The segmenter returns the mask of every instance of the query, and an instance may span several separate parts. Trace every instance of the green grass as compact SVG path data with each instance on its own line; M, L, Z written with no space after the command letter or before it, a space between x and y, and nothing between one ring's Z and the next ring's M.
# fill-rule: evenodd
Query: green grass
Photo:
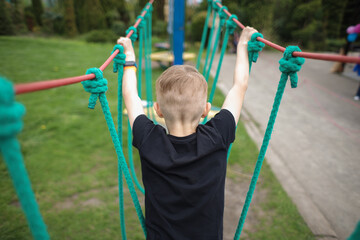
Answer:
M99 105L93 111L87 108L89 94L83 90L81 83L69 86L17 96L16 100L24 104L27 110L24 120L25 128L18 137L21 144L26 166L42 213L52 239L120 239L120 232L117 185L117 163L116 156L104 118ZM70 40L13 37L0 37L0 74L10 79L15 83L36 81L81 75L85 74L87 68L100 66L111 53L113 44L92 44ZM291 201L265 163L262 170L259 188L266 189L267 195L259 207L268 214L259 218L259 224L253 227L254 231L247 232L248 239L313 239L312 235ZM32 239L18 201L5 165L1 159L0 164L0 239ZM246 132L244 127L240 122L230 160L230 167L239 165L243 173L250 174L254 167L258 152L257 148ZM144 239L130 196L126 191L125 206L128 239ZM104 71L104 75L109 81L109 89L107 95L114 120L117 114L117 75L112 72L112 65ZM224 96L217 91L214 101L214 106L221 106ZM141 176L138 153L134 153L137 175ZM152 71L154 79L162 73L160 69ZM126 133L127 125L124 120L124 144L126 144Z

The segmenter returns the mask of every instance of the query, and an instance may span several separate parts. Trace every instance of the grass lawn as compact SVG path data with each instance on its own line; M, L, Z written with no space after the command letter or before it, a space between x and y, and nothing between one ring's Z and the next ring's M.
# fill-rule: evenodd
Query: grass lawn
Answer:
M21 144L26 166L43 216L52 239L121 239L119 218L117 182L117 159L99 102L94 111L87 108L89 94L85 91L80 83L69 86L17 96L17 100L25 105L27 112L24 119L25 126L18 138ZM10 79L15 83L36 81L74 76L85 74L87 68L100 66L111 53L113 44L91 44L83 42L58 39L25 38L19 37L0 37L0 74ZM252 231L248 231L246 239L315 239L289 198L265 162L261 175L259 189L266 189L267 195L259 207L266 213L257 220L258 224L252 226ZM0 159L0 239L31 239L31 235L20 207L5 165ZM248 136L243 125L239 123L235 142L231 155L229 168L236 167L246 174L252 174L258 152L257 147ZM128 239L144 239L128 190L125 187L125 208ZM116 124L117 108L117 75L112 72L112 64L103 73L110 83L107 95L112 113ZM214 105L220 107L224 98L219 91L215 94ZM141 176L138 153L134 153L137 175ZM126 147L127 124L124 120L124 143ZM152 73L155 80L162 71L156 68ZM141 203L143 203L143 195L138 192Z

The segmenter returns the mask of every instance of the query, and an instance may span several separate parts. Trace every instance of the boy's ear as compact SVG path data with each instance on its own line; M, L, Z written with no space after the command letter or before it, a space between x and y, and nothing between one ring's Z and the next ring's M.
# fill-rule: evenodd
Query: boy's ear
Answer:
M163 118L164 117L161 111L158 103L156 102L154 102L154 108L157 114L160 118Z
M211 109L211 103L207 102L203 113L201 117L204 118L206 117Z

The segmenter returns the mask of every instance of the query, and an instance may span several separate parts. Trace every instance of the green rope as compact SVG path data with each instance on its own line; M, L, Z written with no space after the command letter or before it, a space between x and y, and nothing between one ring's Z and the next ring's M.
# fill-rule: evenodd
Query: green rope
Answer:
M215 25L215 20L217 16L217 11L216 9L218 8L216 4L213 4L213 14L212 25L209 36L208 41L206 55L202 73L205 74L206 69L210 53L211 48L211 44L214 33Z
M140 15L139 14L138 19L142 19L138 27L139 29L139 41L140 41L139 45L139 49L138 80L138 94L141 100L141 89L142 69L142 58L143 52L142 50L144 42L144 31L145 23L144 19L145 18ZM130 124L128 121L128 132L127 137L128 145L127 143L128 150L128 154L130 169L131 175L134 182L137 188L144 194L144 189L139 182L138 177L137 179L136 173L134 167L134 163L132 145L132 136Z
M139 25L138 24L139 34L139 45L138 64L138 71L137 69L138 75L138 93L141 100L142 90L142 78L143 70L142 65L143 47L144 35L143 37L144 31L144 16L143 18L140 14L137 18L137 19L141 19L141 21Z
M117 44L117 45L114 46L113 53L115 50L119 50L119 52L114 59L113 67L113 71L114 73L118 72L118 128L118 136L121 146L123 142L122 125L123 120L122 115L122 88L123 68L125 63L126 55L124 54L124 50L123 46ZM125 220L124 205L123 181L123 180L121 168L118 168L118 180L119 202L119 209L122 238L123 240L127 239L126 234Z
M134 180L135 184L140 191L144 194L145 194L145 190L144 189L141 185L136 175L133 158L132 145L132 135L130 123L128 120L128 148L129 162L132 178L133 176L133 182Z
M206 70L205 78L207 82L209 82L208 81L214 58L215 55L217 51L219 39L220 39L222 29L226 21L227 16L225 12L221 11L224 9L228 10L227 9L227 7L223 6L219 11L219 15L220 21L218 30L216 36L214 44L215 47L214 48L212 51L211 57L210 60L207 71Z
M15 93L12 84L8 81L0 77L0 150L8 170L21 205L26 217L29 226L34 239L39 240L43 240L50 239L47 229L42 217L33 191L32 190L31 185L24 163L23 158L18 140L16 139L16 135L22 130L23 126L22 118L25 113L25 107L19 103L15 102Z
M237 16L233 14L229 18L226 22L226 29L225 34L223 40L222 46L220 54L219 62L217 68L216 75L215 75L208 102L212 103L214 96L217 83L217 82L221 68L224 55L226 51L227 46L230 33L231 34L233 34L237 26L235 22L231 19L237 19ZM207 120L207 115L203 121L204 124Z
M148 30L148 23L149 19L147 14L145 17L145 26L144 33L145 39L144 43L145 47L144 46L145 58L145 82L146 88L147 112L147 117L151 119L150 112L150 108L151 84L151 80L149 74L149 38L150 38Z
M118 168L120 168L124 174L125 179L128 186L131 197L134 204L135 208L137 214L145 236L146 236L146 228L145 221L138 198L136 194L136 191L132 181L131 177L124 155L116 130L111 114L108 102L105 93L107 90L107 79L103 78L103 74L101 70L97 68L92 68L87 70L86 74L95 74L95 78L91 80L83 81L82 83L84 87L85 91L91 93L89 100L89 108L92 109L95 107L97 99L99 99L110 134L115 148L118 159Z
M349 240L359 240L360 238L360 221L358 221L358 222L355 229L354 228L354 232L346 239Z
M151 53L151 12L145 16L146 23L145 38L145 76L146 82L145 80L146 85L146 89L147 111L147 116L154 121L155 124L157 124L154 113L151 109L153 105L152 84L152 80L151 59L150 57Z
M137 28L136 28L133 26L129 27L126 31L126 35L129 34L129 33L132 29L133 33L130 37L130 38L133 43L137 40L138 36L137 32Z
M248 43L248 49L249 67L249 72L251 71L252 63L257 61L259 54L259 53L263 48L265 45L263 42L257 41L257 37L263 38L263 34L257 32L252 35L250 40Z
M256 164L254 171L246 198L236 231L234 238L236 240L240 238L241 233L245 220L251 201L256 185L260 172L261 168L271 136L274 125L281 101L285 88L288 77L290 77L291 85L292 88L296 88L298 79L297 74L305 60L304 58L297 57L293 57L292 54L294 51L298 52L302 51L296 46L288 46L285 51L282 59L279 61L280 65L280 71L282 72L280 80L274 101L272 110L269 119L260 151Z
M212 10L212 3L211 5L212 0L208 0L207 16L206 17L201 40L201 43L197 59L196 69L199 70L200 62L201 62L201 58L203 51L207 35L208 25L209 20Z

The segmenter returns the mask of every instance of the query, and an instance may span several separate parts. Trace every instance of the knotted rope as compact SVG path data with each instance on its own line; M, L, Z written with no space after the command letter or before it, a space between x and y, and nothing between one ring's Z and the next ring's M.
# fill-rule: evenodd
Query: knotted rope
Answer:
M217 3L220 3L221 5L221 1L217 0L212 2L212 6L213 10L217 12L218 14L220 9L220 8Z
M255 32L257 33L252 34L250 41L248 41L248 48L249 66L249 71L251 71L252 63L257 61L259 54L259 53L263 48L265 45L265 44L259 41L257 41L257 37L263 38L263 36L261 33Z
M124 49L122 45L116 44L113 49L112 53L113 53L117 50L119 50L119 52L115 57L113 60L113 72L116 73L118 72L122 79L123 71L123 66L125 63L126 55L124 53Z
M280 65L280 71L282 72L278 87L269 119L261 147L249 188L238 225L236 231L234 238L235 240L239 239L245 220L252 198L260 172L263 161L265 157L266 151L270 141L274 125L281 101L285 88L288 77L290 77L291 85L292 88L296 88L298 79L297 74L305 60L304 58L298 57L293 57L292 54L295 51L300 52L301 50L296 46L288 46L283 54L283 58L279 61Z
M296 46L288 46L285 51L283 55L283 58L279 60L280 65L279 69L282 73L281 78L281 80L286 81L290 76L291 85L292 89L297 87L298 78L297 73L301 68L301 67L305 61L305 59L301 57L293 57L292 54L294 52L301 52L300 48Z
M122 45L118 44L114 46L112 53L117 50L120 52L115 56L113 66L113 72L118 74L118 136L121 146L123 142L122 131L122 82L124 67L126 56L124 53L124 49ZM122 173L119 161L118 163L118 180L119 202L119 212L120 216L121 234L123 240L127 239L126 234L125 218L124 207L123 181Z
M126 35L130 33L129 32L132 30L133 32L131 36L130 37L131 41L134 42L137 40L138 36L137 32L137 28L136 28L133 26L129 27L126 31Z
M236 22L233 21L233 19L237 19L236 20L238 19L236 15L232 14L226 22L226 27L229 32L229 34L233 34L237 26Z
M82 84L86 92L92 93L90 94L88 108L93 109L94 109L98 98L99 98L101 94L105 93L108 90L107 85L107 81L104 77L103 79L103 74L101 70L97 68L91 68L86 71L86 74L95 74L95 79L91 80L83 81Z
M85 91L92 93L89 100L89 105L94 107L98 96L101 105L110 134L114 145L118 160L119 173L121 170L124 174L126 182L129 188L129 191L133 201L135 208L137 214L141 224L143 231L146 237L146 231L145 220L141 208L130 174L124 155L122 148L111 114L108 102L105 93L107 89L107 81L103 78L103 74L101 70L97 68L92 68L87 70L86 74L95 74L95 79L89 80L82 82L84 87Z
M50 239L46 227L46 226L40 213L38 205L34 194L32 190L31 185L23 160L19 143L16 138L16 136L23 128L22 118L25 113L25 107L19 103L15 102L15 93L12 84L8 81L0 77L0 151L1 151L8 170L23 210L25 214L34 239L39 240Z

